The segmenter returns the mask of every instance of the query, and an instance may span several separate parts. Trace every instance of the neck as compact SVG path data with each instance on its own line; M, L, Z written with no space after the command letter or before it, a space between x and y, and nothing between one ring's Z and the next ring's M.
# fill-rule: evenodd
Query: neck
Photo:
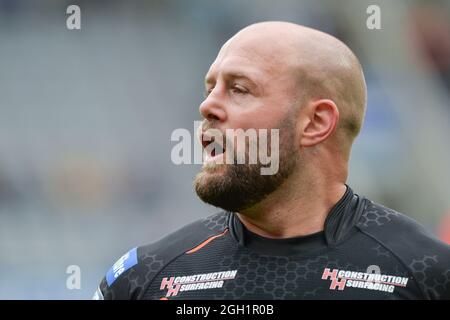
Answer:
M295 177L290 178L279 188L258 204L250 208L237 213L240 220L248 230L261 236L271 238L288 238L308 235L322 231L324 228L325 219L332 208L342 197L346 190L345 182L333 182L321 180L316 177L305 180L300 184L295 182Z

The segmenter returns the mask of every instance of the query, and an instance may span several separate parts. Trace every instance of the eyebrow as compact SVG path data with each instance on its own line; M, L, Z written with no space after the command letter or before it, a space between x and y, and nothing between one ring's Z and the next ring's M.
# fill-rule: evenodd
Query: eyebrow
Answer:
M257 83L253 80L246 74L238 71L226 71L224 72L224 76L227 80L234 79L242 79L247 81L251 83L252 85L257 86ZM210 75L205 78L205 85L210 84L215 82L213 77Z

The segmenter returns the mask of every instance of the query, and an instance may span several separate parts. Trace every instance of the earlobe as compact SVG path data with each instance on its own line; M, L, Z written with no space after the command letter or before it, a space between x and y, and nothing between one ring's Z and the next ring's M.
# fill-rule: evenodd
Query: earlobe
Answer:
M300 142L303 147L310 147L318 144L327 139L336 129L339 118L339 112L337 106L332 100L326 99L322 99L312 103L307 109L304 115L305 122L302 131Z

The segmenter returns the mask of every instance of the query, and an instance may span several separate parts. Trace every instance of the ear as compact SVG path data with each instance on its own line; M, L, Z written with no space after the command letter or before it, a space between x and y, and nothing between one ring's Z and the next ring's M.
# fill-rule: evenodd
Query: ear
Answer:
M321 99L310 103L303 111L301 125L301 130L300 145L304 147L310 147L318 144L327 139L335 130L337 126L339 118L339 112L337 106L332 100L326 99Z

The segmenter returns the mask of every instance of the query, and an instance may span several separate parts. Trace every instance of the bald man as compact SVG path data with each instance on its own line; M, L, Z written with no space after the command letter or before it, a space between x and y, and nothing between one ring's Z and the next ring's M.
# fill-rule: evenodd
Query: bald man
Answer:
M207 152L204 164L194 183L197 194L203 201L224 210L216 214L188 225L155 243L133 249L118 260L103 279L95 295L95 299L450 299L450 248L425 231L423 227L400 213L355 194L346 183L351 146L362 125L366 102L366 85L359 61L347 46L332 36L316 30L285 22L263 22L244 28L224 44L205 77L206 96L199 109L204 121L198 136ZM277 134L268 139L269 154L279 159L279 169L270 174L262 174L263 161L238 163L224 160L242 154L250 159L248 146L254 137L239 146L236 141L239 130L265 132L276 130ZM223 139L211 134L211 130L224 134Z

